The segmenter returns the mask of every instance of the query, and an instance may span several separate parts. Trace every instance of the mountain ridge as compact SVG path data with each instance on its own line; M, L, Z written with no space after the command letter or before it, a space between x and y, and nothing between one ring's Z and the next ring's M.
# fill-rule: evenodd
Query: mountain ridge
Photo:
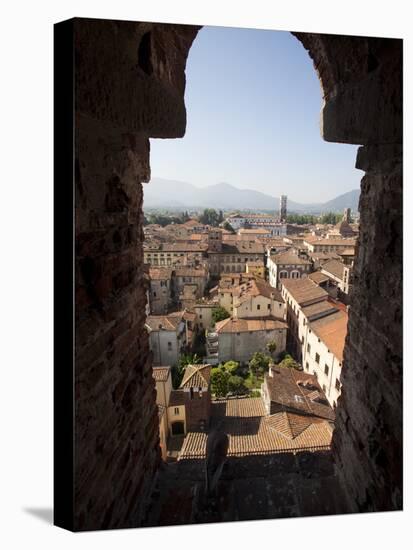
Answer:
M279 197L273 196L250 189L240 189L233 185L223 182L204 187L198 187L190 183L162 178L154 177L148 184L144 184L144 208L208 208L242 210L278 210L279 202ZM287 208L289 213L318 213L330 211L341 211L345 208L350 208L354 211L358 210L359 188L337 196L323 203L300 203L288 199Z

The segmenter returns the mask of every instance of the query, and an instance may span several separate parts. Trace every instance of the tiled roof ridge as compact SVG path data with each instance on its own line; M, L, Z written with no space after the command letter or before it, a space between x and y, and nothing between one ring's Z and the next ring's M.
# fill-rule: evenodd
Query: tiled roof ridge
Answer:
M181 387L183 387L183 385L188 383L193 377L197 372L208 386L208 382L200 371L201 371L205 368L211 366L208 364L203 364L201 365L188 365L187 368L191 367L192 371L187 378L185 378L185 374L180 386Z

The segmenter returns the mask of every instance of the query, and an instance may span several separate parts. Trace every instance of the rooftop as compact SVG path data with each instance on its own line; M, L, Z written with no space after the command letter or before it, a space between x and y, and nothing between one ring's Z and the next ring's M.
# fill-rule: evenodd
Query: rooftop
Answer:
M285 251L287 252L282 252L275 254L271 254L270 257L273 262L277 264L286 265L311 265L310 261L299 257L298 255L291 251Z
M315 376L291 368L274 366L269 373L265 375L264 384L267 388L269 397L272 402L281 405L283 409L296 414L304 414L331 421L334 421L335 416L334 412L326 400Z
M246 398L239 399L211 402L212 424L221 421L221 428L229 437L229 447L227 456L239 457L253 455L275 454L281 452L291 452L303 451L316 448L330 448L332 432L329 422L296 414L288 414L284 412L269 416L265 416L265 409L262 398ZM207 434L200 432L189 432L186 437L178 460L204 458Z
M321 270L330 274L342 280L344 275L344 264L338 260L332 259L322 264Z
M157 367L153 367L153 376L156 382L163 382L167 381L169 375L171 370L171 366L159 366Z
M201 365L188 365L185 370L184 376L180 385L180 389L189 388L208 388L210 380L211 365L207 364Z
M328 298L328 293L320 287L313 281L307 277L308 278L294 279L281 279L282 285L299 305L303 305L307 302L314 301L320 301Z
M244 301L250 298L250 297L263 296L269 299L275 299L280 302L284 302L284 301L279 290L271 286L268 282L260 278L256 278L240 285L237 293L238 297L238 302L242 303Z
M344 239L344 238L340 239L336 238L329 238L309 237L305 237L304 241L314 245L321 245L326 246L324 245L335 246L344 246L351 247L355 245L355 239L353 238Z
M168 280L171 278L172 274L172 268L166 267L153 267L151 266L149 270L149 275L151 280Z
M184 312L180 311L181 312L174 312L167 315L149 315L146 320L146 324L151 331L156 331L163 330L176 331L181 321L182 321Z
M269 317L256 319L251 318L245 319L235 319L231 317L217 323L216 326L215 332L220 333L228 333L249 332L287 329L289 327L286 323L274 318Z
M347 332L348 316L347 312L340 310L330 315L310 322L311 328L324 343L334 356L338 358L340 362L343 360L343 355L345 340Z
M308 275L308 278L313 281L317 284L319 285L321 283L325 282L329 280L329 277L321 272L322 271L317 271Z

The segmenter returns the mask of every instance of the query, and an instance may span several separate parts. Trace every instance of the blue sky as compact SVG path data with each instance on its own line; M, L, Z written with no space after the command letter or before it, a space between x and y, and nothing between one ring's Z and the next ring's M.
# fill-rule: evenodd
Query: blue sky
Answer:
M185 96L187 111L187 130L184 138L171 140L151 139L151 160L152 176L189 182L200 187L223 182L242 188L250 188L276 196L287 194L291 200L302 202L315 202L327 200L358 187L363 173L354 168L357 146L324 142L320 134L320 115L322 100L320 84L310 58L299 41L288 32L218 27L205 27L200 31L191 48L187 63L187 82Z

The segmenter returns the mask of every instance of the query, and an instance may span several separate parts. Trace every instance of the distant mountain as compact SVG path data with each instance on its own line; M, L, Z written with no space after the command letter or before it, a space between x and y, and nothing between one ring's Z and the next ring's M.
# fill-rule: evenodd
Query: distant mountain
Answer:
M201 188L189 183L153 177L149 184L144 184L144 208L208 208L242 210L278 210L279 204L279 198L250 189L241 189L226 183L221 183ZM287 207L289 212L304 213L317 213L329 211L341 211L347 207L357 211L358 207L359 190L354 190L337 197L325 203L301 204L288 199Z

